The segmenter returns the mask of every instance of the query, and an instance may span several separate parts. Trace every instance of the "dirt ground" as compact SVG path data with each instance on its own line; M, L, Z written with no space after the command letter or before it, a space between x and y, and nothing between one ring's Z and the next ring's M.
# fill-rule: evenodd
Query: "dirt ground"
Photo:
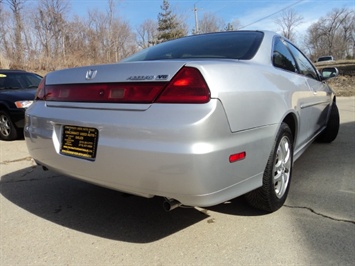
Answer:
M355 96L355 60L338 60L336 61L324 62L316 63L315 66L321 71L322 68L333 67L337 67L339 71L339 76L336 77L329 80L328 83L335 92L337 96Z
M329 80L328 83L330 86L335 92L337 96L355 96L355 76L341 75L340 75L337 77Z

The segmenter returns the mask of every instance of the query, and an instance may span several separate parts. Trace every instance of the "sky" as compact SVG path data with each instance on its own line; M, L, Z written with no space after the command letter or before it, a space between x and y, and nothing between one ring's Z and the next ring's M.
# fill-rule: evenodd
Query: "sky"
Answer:
M274 23L276 18L280 17L281 11L290 8L294 9L298 14L303 16L304 21L297 29L297 33L302 35L310 25L328 14L332 9L345 7L355 9L355 0L256 0L169 0L170 6L173 11L178 14L183 14L189 27L190 33L195 27L195 21L194 6L196 6L198 18L201 19L204 13L211 13L229 23L237 18L244 29L259 30L265 29L280 32L280 27ZM117 14L131 25L132 29L136 29L140 25L147 19L152 19L157 21L157 17L160 11L163 0L115 0ZM85 16L88 10L98 9L104 12L107 8L107 0L69 0L73 15Z

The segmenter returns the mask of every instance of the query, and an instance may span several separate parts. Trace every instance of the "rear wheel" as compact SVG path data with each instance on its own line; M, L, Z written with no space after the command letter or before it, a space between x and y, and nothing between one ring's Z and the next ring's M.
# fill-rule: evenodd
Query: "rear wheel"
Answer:
M329 143L333 141L334 141L337 136L339 129L340 123L339 112L336 103L334 102L331 108L329 119L326 127L324 131L318 136L317 140L318 142Z
M279 209L284 203L287 197L290 185L292 171L293 157L293 137L290 128L286 123L282 123L277 135L274 145L266 166L263 177L263 186L246 194L245 197L250 205L258 209L268 212L273 212Z
M17 129L11 120L10 116L4 111L0 111L0 139L5 140L13 140L17 138L18 136L18 131Z

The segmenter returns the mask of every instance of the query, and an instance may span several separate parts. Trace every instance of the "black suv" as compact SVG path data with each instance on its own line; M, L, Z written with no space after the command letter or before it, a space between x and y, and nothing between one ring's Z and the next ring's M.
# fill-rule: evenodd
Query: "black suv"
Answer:
M22 134L24 123L25 109L31 105L35 97L36 90L42 78L42 77L36 74L20 70L6 70L0 69L0 139L5 140L13 140L19 138Z

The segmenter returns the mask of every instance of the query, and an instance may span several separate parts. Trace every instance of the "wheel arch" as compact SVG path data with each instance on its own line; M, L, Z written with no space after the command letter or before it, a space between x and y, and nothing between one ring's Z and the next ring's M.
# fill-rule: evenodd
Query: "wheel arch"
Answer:
M333 101L331 102L336 103L336 97L337 99L336 95L334 95L333 100Z
M286 123L289 127L292 133L293 139L293 144L295 144L297 138L298 126L297 118L295 114L294 113L290 113L286 115L282 122Z
M7 110L7 107L4 103L0 102L0 110Z

